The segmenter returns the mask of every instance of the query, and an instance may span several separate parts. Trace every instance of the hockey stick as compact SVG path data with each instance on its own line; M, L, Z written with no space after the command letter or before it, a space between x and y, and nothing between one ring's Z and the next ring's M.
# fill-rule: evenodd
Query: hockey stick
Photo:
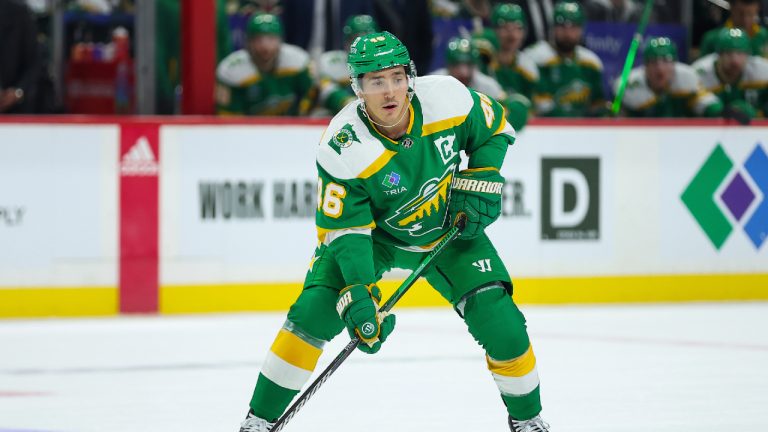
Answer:
M271 432L281 431L285 426L317 391L351 354L361 342L359 338L354 337L307 389L288 409L277 421L272 428ZM379 310L381 312L389 312L400 299L451 241L455 239L465 226L466 220L465 216L460 216L456 223L420 264L389 298Z
M630 46L624 65L620 81L618 90L612 105L612 111L615 116L620 110L629 75L632 69L637 51L639 46L642 41L652 8L653 2L655 0L646 0L644 10Z

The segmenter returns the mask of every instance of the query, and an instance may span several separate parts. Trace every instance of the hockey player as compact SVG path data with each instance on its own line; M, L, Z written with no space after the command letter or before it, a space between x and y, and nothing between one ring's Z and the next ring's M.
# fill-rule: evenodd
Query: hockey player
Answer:
M351 90L347 65L348 49L346 50L335 50L324 52L319 58L317 64L317 77L319 92L318 108L313 115L334 115L338 112L348 103L357 98ZM357 37L378 31L377 24L370 15L353 15L348 18L343 28L344 39L347 49Z
M607 111L602 82L603 66L601 61L595 53L579 44L582 38L585 19L581 6L572 0L555 4L554 12L553 45L546 41L541 41L523 51L533 59L539 70L539 86L534 95L534 104L537 115L555 117L583 117L604 115Z
M720 32L716 46L717 53L708 55L698 60L692 65L698 74L703 87L716 95L724 105L724 112L745 123L757 116L764 117L768 111L768 59L750 55L752 48L749 38L742 29L732 29L724 28Z
M508 3L495 5L491 17L491 22L499 41L499 48L496 65L493 72L498 82L508 94L518 94L527 99L529 106L539 79L539 71L533 60L526 54L520 51L522 44L525 40L527 24L523 10L519 5Z
M719 34L722 29L742 29L750 40L751 54L759 56L768 57L768 30L764 26L760 25L760 0L729 0L730 8L730 17L723 26L710 30L703 35L700 45L700 56L704 56L716 52Z
M721 115L723 107L718 98L703 88L693 68L677 61L677 50L675 45L668 37L657 37L649 40L643 51L644 65L634 69L630 72L623 100L623 109L629 117L691 117L695 116L716 117ZM619 79L615 83L615 88L619 87Z
M515 130L521 130L525 125L531 105L529 100L523 96L516 93L511 95L505 92L497 81L492 77L481 72L478 68L480 61L478 51L471 40L463 38L452 38L448 43L445 54L445 58L447 67L436 70L431 74L440 75L450 75L466 86L493 98L504 106L507 111L507 119Z
M487 364L506 405L511 431L546 432L550 428L539 417L541 408L536 363L523 316L512 300L511 279L484 229L500 216L500 192L505 180L499 173L508 146L514 142L515 133L504 118L502 107L490 97L469 89L451 77L427 76L418 78L406 47L388 31L359 38L352 45L348 60L353 89L359 99L334 116L320 141L317 154L319 196L316 216L319 244L311 260L302 293L294 303L262 367L241 432L268 431L309 378L325 344L345 329L362 340L358 348L367 353L377 353L395 326L395 315L381 316L377 313L381 295L376 283L390 268L414 269L446 233L459 213L468 214L468 222L460 238L448 245L423 276L451 304L485 351ZM469 155L467 169L460 172L461 150Z
M248 37L247 48L236 51L223 59L216 69L217 83L216 93L217 109L220 114L257 115L303 115L308 113L314 97L314 88L309 69L309 56L302 48L282 42L283 27L278 17L271 14L256 14L249 22L246 29Z

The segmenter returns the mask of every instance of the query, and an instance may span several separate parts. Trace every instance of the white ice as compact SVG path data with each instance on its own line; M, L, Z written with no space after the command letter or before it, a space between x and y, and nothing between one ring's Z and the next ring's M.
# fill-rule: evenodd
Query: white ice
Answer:
M101 432L236 431L245 411L264 355L284 318L284 313L257 314L0 321L0 431L97 431ZM556 432L637 432L768 431L768 303L628 306L524 307L537 359L542 384L543 416ZM377 432L408 431L507 431L506 414L480 350L467 333L461 320L449 309L397 309L398 323L394 334L377 356L355 352L284 429L288 431L354 431ZM344 334L326 347L318 372L338 353L347 340Z

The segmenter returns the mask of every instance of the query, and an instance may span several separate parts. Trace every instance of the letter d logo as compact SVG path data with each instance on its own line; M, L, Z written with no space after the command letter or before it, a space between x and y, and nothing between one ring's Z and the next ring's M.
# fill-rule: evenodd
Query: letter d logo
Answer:
M600 190L599 159L595 158L543 158L542 163L542 218L541 223L543 240L562 240L599 239Z

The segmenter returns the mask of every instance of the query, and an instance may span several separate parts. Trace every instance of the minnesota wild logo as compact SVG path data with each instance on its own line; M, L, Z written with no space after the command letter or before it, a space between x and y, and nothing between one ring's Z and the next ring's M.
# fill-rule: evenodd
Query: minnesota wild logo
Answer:
M397 210L394 215L385 220L387 225L395 230L408 232L412 236L421 236L442 228L447 208L447 203L455 164L450 164L441 177L435 177L425 182L421 187L417 196Z
M353 130L351 124L345 124L340 130L335 133L331 139L328 144L337 154L341 154L341 149L346 148L352 145L355 141L360 142Z

